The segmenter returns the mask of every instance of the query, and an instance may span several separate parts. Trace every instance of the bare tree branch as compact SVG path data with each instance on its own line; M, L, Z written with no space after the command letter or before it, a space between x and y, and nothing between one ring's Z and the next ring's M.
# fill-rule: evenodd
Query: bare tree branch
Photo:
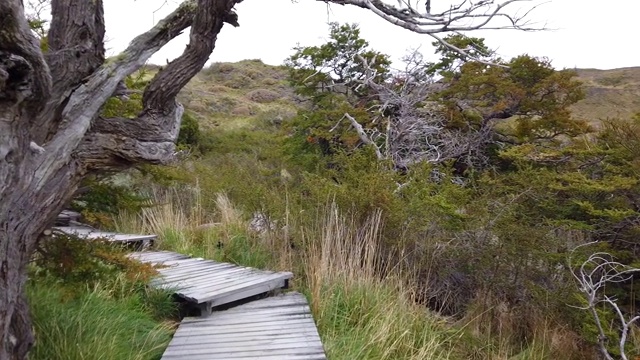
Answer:
M619 322L620 330L618 345L621 359L628 360L625 349L626 343L631 326L640 319L640 316L634 316L628 320L622 311L614 298L601 294L609 284L621 283L631 280L634 274L640 272L640 269L630 267L614 260L612 256L605 252L597 252L592 254L576 269L571 272L579 287L579 291L584 294L587 305L581 309L588 310L594 319L598 330L598 345L601 353L608 360L614 360L607 348L607 336L599 314L596 307L600 304L607 304L614 312ZM593 242L581 245L573 249L571 256L580 248L589 245L596 244ZM573 268L572 259L570 255L569 260L569 266Z
M534 26L528 19L531 12L545 2L540 0L485 0L477 1L459 0L445 9L437 13L432 12L432 0L426 0L424 10L417 8L418 3L412 5L410 1L399 0L396 7L382 0L316 0L334 4L355 6L369 10L389 23L419 34L427 34L450 49L455 51L470 59L486 63L486 60L472 56L463 49L458 48L448 42L437 34L453 32L464 32L483 29L488 30L503 30L508 29L526 31L544 30L546 28ZM514 6L523 3L532 3L528 10L519 16L516 11L511 11Z
M442 87L431 79L425 76L425 70L429 65L424 62L421 54L415 51L404 59L406 68L396 74L393 80L380 82L375 71L375 57L371 62L359 56L360 61L368 71L358 86L372 89L379 102L372 110L378 115L375 121L385 125L365 129L348 113L343 118L348 118L364 144L373 145L379 159L391 159L396 168L403 169L420 162L438 163L451 159L459 159L465 155L472 163L484 158L484 148L491 139L492 133L491 124L487 122L480 129L464 132L447 129L443 109L435 102L429 101L429 97Z

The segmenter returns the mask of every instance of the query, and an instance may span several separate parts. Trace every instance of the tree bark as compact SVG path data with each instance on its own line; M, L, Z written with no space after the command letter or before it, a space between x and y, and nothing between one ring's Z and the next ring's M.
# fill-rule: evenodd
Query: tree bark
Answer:
M37 244L37 239L73 195L83 177L90 172L125 168L139 162L166 163L173 159L183 108L176 100L177 94L202 68L214 48L217 37L225 22L238 27L237 17L232 8L242 0L187 0L150 30L134 39L126 50L112 61L104 62L104 23L102 0L52 0L52 19L48 38L50 50L44 55L25 18L22 0L1 0L0 5L0 359L25 359L33 342L29 310L24 291L27 279L26 266ZM190 42L183 54L156 75L144 92L142 112L134 119L100 117L100 109L113 94L121 81L142 66L157 51L191 25Z

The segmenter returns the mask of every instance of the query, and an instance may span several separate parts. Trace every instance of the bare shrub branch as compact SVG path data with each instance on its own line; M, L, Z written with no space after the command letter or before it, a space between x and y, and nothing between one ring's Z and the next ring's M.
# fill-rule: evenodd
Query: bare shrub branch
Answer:
M581 308L590 312L594 319L598 330L598 343L600 351L607 360L614 360L607 348L607 337L602 320L597 310L597 306L601 304L608 305L614 312L619 323L619 339L618 343L621 359L628 360L625 350L625 346L631 326L640 319L637 315L628 319L619 306L615 297L611 297L603 293L607 285L626 282L632 279L634 274L640 272L640 269L634 268L614 260L613 256L605 252L597 252L592 254L576 269L571 272L578 284L579 290L584 295L587 305ZM577 249L595 243L588 243L577 247L572 252L572 256ZM569 259L571 267L571 256Z
M375 59L368 61L362 57L358 57L367 70L366 76L360 81L358 86L372 89L379 103L369 110L377 114L373 122L379 126L365 129L352 117L347 114L345 116L356 130L363 143L374 146L378 159L390 159L396 168L403 169L420 162L439 163L447 160L467 157L465 161L471 164L484 161L483 148L491 139L492 130L488 122L478 130L458 131L447 128L444 110L438 103L429 100L429 96L443 87L424 73L429 64L425 63L420 52L415 51L404 58L405 68L399 72L390 80L382 82L378 81L374 65Z

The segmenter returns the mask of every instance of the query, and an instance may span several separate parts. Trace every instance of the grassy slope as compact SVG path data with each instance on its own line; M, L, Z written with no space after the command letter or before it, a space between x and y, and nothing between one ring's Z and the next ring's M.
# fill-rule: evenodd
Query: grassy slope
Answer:
M258 60L245 60L237 63L217 63L204 70L193 79L181 92L179 99L198 119L201 125L206 129L217 128L221 130L232 130L246 127L252 124L251 119L258 118L277 121L278 117L289 117L294 116L297 108L293 102L293 93L286 81L286 72L284 68L267 65Z
M196 113L205 127L213 127L234 128L248 126L251 118L267 113L267 117L280 115L290 116L296 108L291 88L286 85L286 68L267 65L258 60L245 60L237 63L222 63L214 65L197 76L188 84L181 94L181 100L189 110ZM627 118L640 111L640 66L609 70L587 69L577 69L579 77L585 84L586 98L571 108L575 116L596 123L602 119L618 117ZM252 100L251 93L267 90L281 95L277 101L259 102Z
M632 67L609 70L585 69L578 69L579 78L584 82L587 95L585 99L581 101L572 107L573 114L577 117L583 118L592 122L596 122L601 119L620 117L621 118L628 118L634 114L640 112L640 67Z

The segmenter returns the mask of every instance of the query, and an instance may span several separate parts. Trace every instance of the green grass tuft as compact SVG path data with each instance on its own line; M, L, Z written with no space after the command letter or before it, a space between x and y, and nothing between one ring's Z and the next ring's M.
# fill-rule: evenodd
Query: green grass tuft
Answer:
M77 294L78 288L71 292L59 283L39 279L29 283L27 290L32 310L33 321L37 341L29 357L33 360L45 360L123 359L134 360L159 359L171 338L172 332L171 326L158 320L145 304L145 299L139 293L117 298L113 296L114 289L107 287L97 286ZM160 297L154 293L153 309L164 309L163 315L167 314L169 297Z

